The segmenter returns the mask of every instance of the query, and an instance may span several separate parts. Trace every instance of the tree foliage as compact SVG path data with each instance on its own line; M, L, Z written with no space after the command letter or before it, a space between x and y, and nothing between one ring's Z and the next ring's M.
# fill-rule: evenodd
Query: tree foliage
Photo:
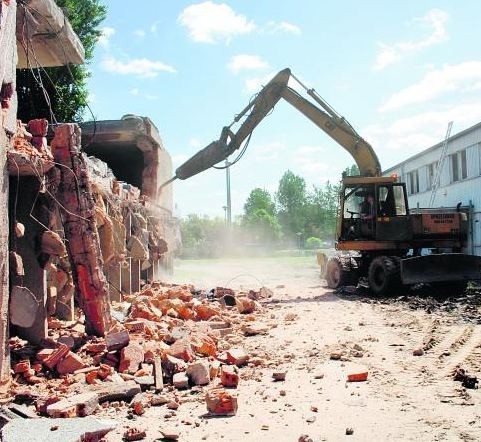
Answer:
M256 188L251 191L244 205L244 213L241 219L234 222L232 226L226 227L224 220L219 218L212 219L195 215L190 215L182 221L181 228L184 248L189 250L188 256L206 257L219 256L228 252L251 252L278 247L286 248L301 247L312 249L322 248L324 241L334 241L337 218L340 186L329 182L308 189L304 179L290 171L286 171L279 182L278 189L275 195L275 204L270 193L264 189ZM350 173L358 173L356 166L345 169Z
M270 194L267 190L259 188L254 188L251 192L244 206L244 216L248 218L252 216L257 210L261 209L265 210L267 214L274 215L275 213L275 204Z
M73 65L51 68L37 68L36 60L31 60L31 66L36 69L20 69L17 73L18 117L25 122L35 118L44 118L51 119L51 110L58 122L81 122L88 98L87 81L90 74L86 65ZM56 0L57 5L64 9L73 29L79 37L85 49L85 59L87 64L92 58L95 45L101 33L99 27L106 16L106 7L97 0ZM50 106L46 99L42 85L50 101Z
M344 168L343 175L348 176L358 176L360 175L360 171L358 166L356 165L358 164L353 164L345 169Z
M278 190L276 193L276 201L278 209L280 222L286 232L293 234L298 232L302 232L304 225L304 218L307 199L306 186L305 179L288 170L284 174L280 180Z
M249 216L245 218L244 226L247 227L249 235L255 243L268 244L274 244L281 236L281 227L275 215L262 208L254 210Z

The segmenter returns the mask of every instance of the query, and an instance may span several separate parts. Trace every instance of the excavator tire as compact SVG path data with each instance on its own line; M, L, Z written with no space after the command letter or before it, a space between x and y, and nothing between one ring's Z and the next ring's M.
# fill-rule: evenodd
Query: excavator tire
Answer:
M378 256L371 261L368 271L368 279L371 290L376 296L384 296L394 294L393 290L399 289L401 285L399 259L396 257Z
M336 289L347 284L349 280L349 272L344 269L340 257L331 257L327 263L325 276L327 283L328 287L332 289Z

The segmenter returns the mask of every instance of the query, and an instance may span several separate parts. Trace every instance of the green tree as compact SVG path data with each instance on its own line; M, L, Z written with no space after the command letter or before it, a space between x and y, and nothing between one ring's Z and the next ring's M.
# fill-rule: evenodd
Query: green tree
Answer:
M267 214L274 215L275 213L275 205L269 192L264 189L256 188L251 191L249 196L244 205L244 216L248 218L258 210L261 209L265 210Z
M306 241L306 248L309 249L317 249L321 248L322 244L322 242L320 238L314 237L309 237Z
M281 227L275 216L262 207L254 210L248 217L245 217L244 225L249 231L253 237L254 241L258 243L263 243L272 244L281 238Z
M204 257L212 257L221 253L225 247L227 230L224 219L218 218L210 218L206 216L201 217L195 214L191 214L182 220L180 225L182 241L182 246L184 250L188 250L191 256Z
M352 164L351 166L346 168L343 172L342 175L349 176L358 176L360 175L360 171L358 166L356 165L358 164Z
M279 183L278 190L276 194L276 199L279 215L279 219L284 231L293 234L300 232L304 232L305 220L305 210L307 201L306 186L305 179L288 170L283 175Z
M86 65L71 65L59 67L41 69L20 69L17 73L18 113L18 118L26 122L34 118L51 118L50 107L54 115L59 122L77 122L81 121L88 100L87 80L90 74ZM85 59L87 64L92 59L94 47L101 33L99 26L106 17L106 7L97 0L56 0L57 4L65 10L73 29L79 37L85 49ZM50 101L49 107L41 83L45 89ZM36 68L36 63L32 61L32 66Z

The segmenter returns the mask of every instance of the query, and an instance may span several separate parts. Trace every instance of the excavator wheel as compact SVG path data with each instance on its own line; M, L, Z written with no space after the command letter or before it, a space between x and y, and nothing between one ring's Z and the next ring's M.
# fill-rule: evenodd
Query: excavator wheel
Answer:
M401 286L400 273L399 259L396 257L378 256L371 261L368 271L368 279L371 290L376 296L383 296L393 294L392 291L397 289Z
M349 272L344 269L341 261L339 257L333 257L328 260L326 268L325 276L327 283L328 287L332 289L336 289L347 284L349 279Z

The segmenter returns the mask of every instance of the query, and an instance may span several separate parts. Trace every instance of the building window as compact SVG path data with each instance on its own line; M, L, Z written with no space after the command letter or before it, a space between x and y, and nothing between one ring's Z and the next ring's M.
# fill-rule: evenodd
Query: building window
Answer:
M464 149L451 155L450 154L451 174L451 182L456 182L467 178L467 162L466 149Z
M418 170L413 170L415 171L412 171L407 174L408 178L409 188L409 193L410 195L414 194L419 193L419 174Z
M430 190L434 187L434 182L437 170L437 162L434 162L427 165L427 189Z

